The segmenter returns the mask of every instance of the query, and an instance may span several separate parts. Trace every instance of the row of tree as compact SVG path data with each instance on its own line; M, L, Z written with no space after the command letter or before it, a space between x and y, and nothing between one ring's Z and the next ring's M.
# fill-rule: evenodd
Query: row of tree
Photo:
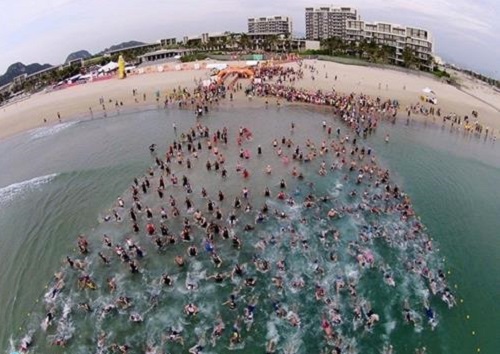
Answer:
M321 42L321 47L327 51L328 55L335 56L351 56L366 60L373 63L390 64L401 64L396 61L396 48L384 44L380 45L374 42L375 41L364 40L356 42L352 41L345 41L337 37L331 37ZM401 53L402 63L405 67L410 68L422 69L424 67L432 66L432 58L428 61L421 61L416 54L410 47L406 46Z
M263 40L254 41L246 34L231 33L227 36L223 36L216 38L210 37L207 42L203 42L199 39L189 41L185 44L181 45L185 48L206 51L212 51L257 50L257 49L269 51L274 51L285 48L290 48L290 40L276 35L266 36Z

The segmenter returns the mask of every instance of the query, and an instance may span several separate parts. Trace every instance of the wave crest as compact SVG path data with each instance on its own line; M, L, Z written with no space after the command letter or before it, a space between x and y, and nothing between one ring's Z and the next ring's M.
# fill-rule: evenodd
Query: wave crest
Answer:
M56 173L47 175L36 177L32 179L12 184L2 188L0 188L0 204L2 204L11 201L20 195L29 191L31 191L37 188L41 185L49 182L54 179L57 175Z
M61 123L56 125L45 127L37 128L30 131L29 134L32 139L37 139L53 135L76 124L78 122L69 122L65 123Z

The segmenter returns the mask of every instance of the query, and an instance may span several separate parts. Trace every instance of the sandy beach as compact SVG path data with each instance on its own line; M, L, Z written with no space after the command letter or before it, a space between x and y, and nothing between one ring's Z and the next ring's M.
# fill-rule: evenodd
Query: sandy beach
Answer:
M98 99L104 98L107 112L114 112L116 101L122 102L125 110L140 106L156 105L156 91L160 92L160 102L166 93L178 87L193 87L195 80L209 78L209 69L174 71L130 76L124 80L112 79L80 85L48 93L38 93L25 100L0 108L0 140L22 132L48 124L58 123L57 113L60 113L62 122L90 117L90 107L95 115L103 115L103 110ZM423 87L430 87L437 94L438 106L444 114L454 113L461 116L468 115L474 110L479 113L479 121L494 131L497 136L500 129L500 94L488 86L461 75L462 90L425 75L410 74L394 70L348 65L306 59L305 64L314 65L318 71L313 78L309 71L304 75L304 79L296 83L297 87L312 90L335 90L342 93L362 93L374 97L397 99L400 103L402 110L409 105L419 102ZM231 66L243 66L245 62L227 62ZM137 103L132 95L132 89L138 90ZM296 63L284 64L299 68ZM146 94L145 101L142 94Z

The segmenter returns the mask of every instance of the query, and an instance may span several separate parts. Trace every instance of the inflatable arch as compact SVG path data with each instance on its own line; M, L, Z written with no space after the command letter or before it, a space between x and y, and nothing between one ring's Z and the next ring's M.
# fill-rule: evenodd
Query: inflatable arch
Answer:
M220 84L224 81L227 76L233 74L237 74L246 78L253 78L254 76L254 72L252 69L248 68L229 68L221 70L217 75L218 81Z

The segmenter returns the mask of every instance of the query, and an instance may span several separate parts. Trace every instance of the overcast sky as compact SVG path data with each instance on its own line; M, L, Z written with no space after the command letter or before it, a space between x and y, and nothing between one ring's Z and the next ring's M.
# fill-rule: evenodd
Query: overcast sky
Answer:
M246 21L247 17L274 15L287 15L293 18L294 32L305 33L305 6L325 6L325 2L310 0L116 0L18 0L12 1L0 0L2 7L0 14L0 75L11 64L18 61L28 64L34 62L57 64L62 63L70 52L84 49L94 53L119 42L133 40L148 42L164 38L198 34L202 32L233 31L246 31ZM433 34L437 54L447 60L485 73L500 78L500 0L346 0L328 4L356 7L364 20L373 21L385 21L428 28Z

